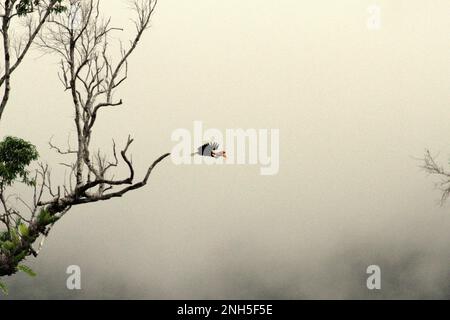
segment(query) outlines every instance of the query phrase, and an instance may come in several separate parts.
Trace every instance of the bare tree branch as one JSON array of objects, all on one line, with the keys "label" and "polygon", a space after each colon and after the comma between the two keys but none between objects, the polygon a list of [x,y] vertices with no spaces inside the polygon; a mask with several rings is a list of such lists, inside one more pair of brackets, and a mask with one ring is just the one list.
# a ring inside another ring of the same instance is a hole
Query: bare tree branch
[{"label": "bare tree branch", "polygon": [[[3,59],[4,67],[3,74],[0,78],[0,87],[4,86],[4,91],[0,103],[0,121],[10,97],[11,85],[11,77],[14,71],[19,67],[30,48],[52,11],[52,10],[57,2],[56,0],[50,0],[47,5],[42,1],[41,6],[37,8],[36,12],[38,16],[38,22],[36,26],[32,27],[32,19],[29,20],[28,25],[28,38],[24,43],[20,42],[19,48],[16,48],[16,61],[11,61],[11,24],[13,20],[18,18],[16,13],[13,11],[16,1],[14,0],[5,0],[3,6],[4,12],[1,16],[1,33],[3,37]],[[34,10],[28,13],[33,14]]]},{"label": "bare tree branch", "polygon": [[439,164],[429,150],[426,150],[424,158],[422,159],[422,163],[421,168],[429,174],[440,177],[440,181],[436,183],[436,188],[438,188],[442,193],[440,202],[442,206],[450,195],[450,172],[446,171],[443,166]]}]

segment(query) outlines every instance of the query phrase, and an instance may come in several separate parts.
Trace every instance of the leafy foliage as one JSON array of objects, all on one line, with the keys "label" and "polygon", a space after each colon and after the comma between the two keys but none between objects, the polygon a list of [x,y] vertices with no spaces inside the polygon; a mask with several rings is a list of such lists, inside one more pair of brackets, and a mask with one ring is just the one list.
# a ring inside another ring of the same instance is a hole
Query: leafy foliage
[{"label": "leafy foliage", "polygon": [[5,283],[4,283],[0,281],[0,291],[4,293],[6,295],[8,295],[8,288]]},{"label": "leafy foliage", "polygon": [[35,277],[36,275],[36,273],[29,267],[25,265],[18,265],[17,269],[20,271],[21,271],[27,274],[32,277]]},{"label": "leafy foliage", "polygon": [[29,228],[24,224],[22,222],[19,226],[19,230],[22,237],[28,237],[29,235]]},{"label": "leafy foliage", "polygon": [[[27,15],[29,13],[34,11],[35,6],[39,5],[42,1],[40,0],[20,0],[18,4],[16,6],[16,10],[18,15],[21,16]],[[53,0],[55,1],[55,5],[52,9],[53,12],[58,13],[64,12],[67,8],[66,6],[62,4],[63,0]]]},{"label": "leafy foliage", "polygon": [[48,210],[44,209],[42,209],[39,214],[37,220],[38,218],[38,223],[41,225],[47,225],[55,222],[59,219],[56,216],[51,214]]},{"label": "leafy foliage", "polygon": [[21,178],[22,182],[31,185],[35,182],[27,177],[29,173],[26,168],[32,161],[37,159],[39,155],[34,145],[20,138],[8,136],[4,140],[0,142],[0,186],[10,186],[17,178]]},{"label": "leafy foliage", "polygon": [[1,237],[0,238],[0,252],[8,254],[10,254],[17,250],[15,249],[21,244],[20,239],[20,238],[17,232],[14,228],[10,228],[10,230],[2,233]]}]

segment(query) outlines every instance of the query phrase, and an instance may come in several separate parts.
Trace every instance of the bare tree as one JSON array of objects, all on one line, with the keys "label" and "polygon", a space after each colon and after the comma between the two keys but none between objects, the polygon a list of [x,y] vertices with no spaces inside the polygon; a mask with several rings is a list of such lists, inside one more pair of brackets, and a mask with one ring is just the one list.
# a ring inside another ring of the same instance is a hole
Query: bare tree
[{"label": "bare tree", "polygon": [[[115,99],[114,95],[119,87],[127,81],[128,59],[137,47],[143,34],[148,28],[158,0],[133,0],[135,34],[128,45],[120,44],[120,58],[114,60],[111,56],[112,47],[109,42],[109,34],[121,30],[111,26],[111,20],[102,18],[100,12],[100,0],[72,0],[70,10],[60,13],[50,13],[48,21],[38,35],[37,44],[44,51],[58,55],[60,62],[59,77],[65,90],[70,94],[74,113],[74,123],[77,134],[77,148],[62,148],[55,145],[50,141],[49,146],[63,156],[71,157],[72,161],[63,163],[71,170],[70,179],[66,184],[56,187],[52,185],[50,171],[47,165],[40,164],[33,179],[26,176],[22,179],[34,188],[32,204],[20,199],[29,212],[26,216],[9,204],[7,197],[0,197],[4,212],[0,220],[7,229],[0,238],[4,245],[0,247],[0,276],[11,275],[17,272],[21,267],[20,262],[28,256],[37,256],[48,234],[57,221],[62,217],[74,206],[120,197],[129,192],[145,186],[155,166],[171,154],[166,153],[157,158],[148,168],[145,175],[139,180],[135,182],[135,170],[129,152],[133,139],[129,136],[123,148],[119,151],[114,140],[111,147],[113,156],[108,160],[106,155],[99,151],[91,152],[92,133],[96,123],[102,112],[114,109],[123,104],[122,99]],[[119,179],[114,178],[113,173],[121,164],[127,168],[128,173],[126,177]],[[22,150],[30,146],[24,145]]]},{"label": "bare tree", "polygon": [[[61,5],[61,0],[41,0],[37,1],[23,0],[4,0],[0,2],[0,9],[2,44],[3,53],[2,57],[3,63],[0,76],[0,88],[3,88],[0,104],[0,121],[10,97],[11,87],[11,78],[13,74],[22,62],[47,19],[52,12],[60,12],[65,7]],[[20,27],[24,28],[21,38],[16,38],[14,31]]]},{"label": "bare tree", "polygon": [[438,176],[440,179],[440,181],[436,183],[436,187],[442,192],[441,198],[441,205],[444,204],[450,195],[450,172],[445,170],[443,166],[436,160],[436,156],[433,156],[429,150],[426,150],[424,158],[422,159],[422,163],[421,167],[430,175]]}]

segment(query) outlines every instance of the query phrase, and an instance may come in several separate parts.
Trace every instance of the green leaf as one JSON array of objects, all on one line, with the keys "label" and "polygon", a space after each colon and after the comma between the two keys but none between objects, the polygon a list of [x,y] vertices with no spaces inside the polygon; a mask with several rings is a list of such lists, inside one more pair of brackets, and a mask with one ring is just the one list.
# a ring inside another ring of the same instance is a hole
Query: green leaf
[{"label": "green leaf", "polygon": [[42,209],[39,214],[38,217],[38,223],[40,224],[47,225],[55,222],[59,219],[57,217],[53,215],[48,211],[44,209]]},{"label": "green leaf", "polygon": [[29,230],[27,226],[25,224],[21,223],[19,226],[19,230],[20,234],[24,237],[28,237],[29,235]]},{"label": "green leaf", "polygon": [[8,295],[8,288],[6,284],[0,281],[0,291],[4,293],[2,294]]},{"label": "green leaf", "polygon": [[18,265],[17,269],[20,271],[21,271],[27,274],[32,277],[35,277],[36,275],[36,274],[30,267],[23,265]]},{"label": "green leaf", "polygon": [[2,243],[2,249],[4,249],[6,251],[11,251],[14,247],[14,243],[8,240]]},{"label": "green leaf", "polygon": [[28,252],[25,250],[23,250],[23,251],[15,255],[13,258],[14,263],[16,264],[23,260],[27,255]]},{"label": "green leaf", "polygon": [[10,231],[10,235],[11,241],[12,241],[14,245],[19,245],[20,243],[20,239],[18,234],[15,228],[11,228]]}]

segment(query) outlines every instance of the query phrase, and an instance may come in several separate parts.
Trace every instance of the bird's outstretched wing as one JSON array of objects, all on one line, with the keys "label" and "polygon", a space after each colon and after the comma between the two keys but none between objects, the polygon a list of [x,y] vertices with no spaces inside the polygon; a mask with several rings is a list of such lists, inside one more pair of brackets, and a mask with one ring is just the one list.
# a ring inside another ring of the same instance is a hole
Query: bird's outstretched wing
[{"label": "bird's outstretched wing", "polygon": [[212,150],[214,150],[214,151],[218,149],[219,145],[219,144],[215,142],[211,142],[213,143],[210,143]]},{"label": "bird's outstretched wing", "polygon": [[210,142],[203,145],[198,148],[198,154],[205,156],[213,156],[213,151],[217,150],[219,146],[219,144],[214,142]]}]

